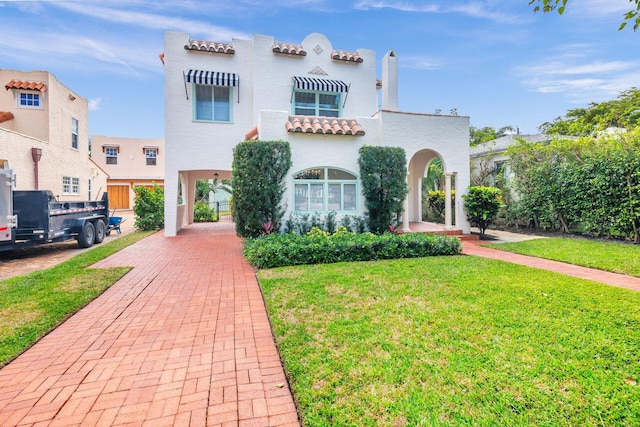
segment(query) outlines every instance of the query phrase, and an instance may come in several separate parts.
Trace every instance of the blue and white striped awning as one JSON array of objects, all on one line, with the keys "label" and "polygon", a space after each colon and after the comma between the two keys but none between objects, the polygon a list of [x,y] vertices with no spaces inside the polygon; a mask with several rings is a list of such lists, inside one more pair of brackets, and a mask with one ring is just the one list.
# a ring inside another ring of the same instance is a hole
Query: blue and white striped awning
[{"label": "blue and white striped awning", "polygon": [[219,72],[190,69],[185,76],[186,82],[190,83],[214,85],[219,86],[232,86],[234,87],[239,85],[239,76],[234,73]]},{"label": "blue and white striped awning", "polygon": [[293,78],[294,84],[297,89],[318,91],[327,92],[348,92],[349,87],[343,81],[309,77],[298,77],[294,76]]}]

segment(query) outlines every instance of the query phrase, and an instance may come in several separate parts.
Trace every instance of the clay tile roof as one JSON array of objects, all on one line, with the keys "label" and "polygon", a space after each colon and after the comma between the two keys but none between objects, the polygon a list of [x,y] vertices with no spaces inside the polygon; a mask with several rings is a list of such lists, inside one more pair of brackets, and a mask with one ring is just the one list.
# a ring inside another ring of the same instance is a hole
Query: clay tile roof
[{"label": "clay tile roof", "polygon": [[342,51],[341,49],[340,51],[334,50],[331,54],[331,59],[338,61],[342,61],[356,63],[363,63],[363,58],[356,52]]},{"label": "clay tile roof", "polygon": [[326,117],[302,116],[290,116],[285,126],[288,133],[305,133],[331,135],[343,135],[364,136],[365,132],[360,126],[355,119],[350,119]]},{"label": "clay tile roof", "polygon": [[284,54],[302,56],[306,56],[307,52],[303,50],[302,45],[282,42],[275,42],[272,47],[272,51],[275,53],[279,53]]},{"label": "clay tile roof", "polygon": [[257,140],[259,135],[257,126],[256,126],[250,130],[246,135],[245,133],[245,141],[256,140]]},{"label": "clay tile roof", "polygon": [[4,112],[0,111],[0,123],[11,120],[15,117],[14,116],[11,112]]},{"label": "clay tile roof", "polygon": [[235,50],[232,44],[217,42],[201,40],[190,40],[183,46],[187,50],[192,50],[204,52],[215,53],[228,54],[232,55],[235,54]]},{"label": "clay tile roof", "polygon": [[39,82],[22,81],[13,79],[5,85],[5,90],[13,89],[17,89],[30,90],[44,92],[46,91],[46,87],[45,83]]}]

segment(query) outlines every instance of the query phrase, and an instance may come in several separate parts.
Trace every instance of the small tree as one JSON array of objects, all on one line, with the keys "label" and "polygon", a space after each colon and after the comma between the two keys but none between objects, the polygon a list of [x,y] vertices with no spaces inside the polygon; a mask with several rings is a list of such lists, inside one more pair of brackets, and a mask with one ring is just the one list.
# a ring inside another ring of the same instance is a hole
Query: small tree
[{"label": "small tree", "polygon": [[292,164],[290,146],[287,141],[245,141],[238,144],[234,149],[232,180],[233,215],[238,235],[242,237],[254,237],[280,229],[280,223],[284,213],[281,201],[285,188],[284,179]]},{"label": "small tree", "polygon": [[480,237],[484,239],[486,230],[496,217],[500,208],[502,207],[502,193],[500,189],[493,187],[486,187],[482,186],[476,187],[472,186],[468,188],[468,194],[462,196],[465,202],[465,206],[467,211],[467,217],[471,224],[480,228]]},{"label": "small tree", "polygon": [[151,189],[141,186],[134,186],[135,198],[135,203],[133,208],[135,219],[135,227],[144,231],[160,229],[164,227],[164,189],[155,183]]},{"label": "small tree", "polygon": [[403,202],[408,192],[406,181],[406,157],[405,152],[402,148],[396,147],[364,146],[360,148],[359,166],[365,200],[365,205],[368,211],[368,227],[370,231],[380,234],[385,232],[396,226],[403,209]]}]

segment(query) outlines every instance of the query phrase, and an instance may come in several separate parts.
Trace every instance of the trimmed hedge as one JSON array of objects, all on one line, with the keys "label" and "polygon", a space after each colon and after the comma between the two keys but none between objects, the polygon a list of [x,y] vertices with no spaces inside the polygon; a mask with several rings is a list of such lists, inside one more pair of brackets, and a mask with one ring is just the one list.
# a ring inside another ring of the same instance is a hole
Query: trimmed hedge
[{"label": "trimmed hedge", "polygon": [[447,255],[454,255],[460,253],[461,245],[457,238],[441,235],[413,233],[399,235],[388,233],[380,235],[375,235],[371,233],[357,234],[345,232],[328,235],[322,233],[313,233],[303,236],[292,234],[273,234],[246,240],[243,254],[253,266],[261,269],[306,264],[319,264],[341,262],[362,261]]}]

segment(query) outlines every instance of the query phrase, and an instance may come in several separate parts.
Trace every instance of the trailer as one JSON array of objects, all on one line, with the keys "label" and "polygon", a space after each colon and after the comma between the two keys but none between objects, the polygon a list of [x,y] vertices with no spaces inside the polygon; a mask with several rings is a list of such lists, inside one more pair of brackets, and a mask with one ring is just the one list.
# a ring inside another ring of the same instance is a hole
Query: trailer
[{"label": "trailer", "polygon": [[107,193],[98,201],[58,201],[50,190],[34,190],[24,191],[14,190],[15,180],[13,172],[8,166],[7,162],[0,161],[2,167],[0,171],[0,251],[7,251],[32,246],[76,239],[80,248],[87,248],[104,240],[109,222],[109,213]]}]

